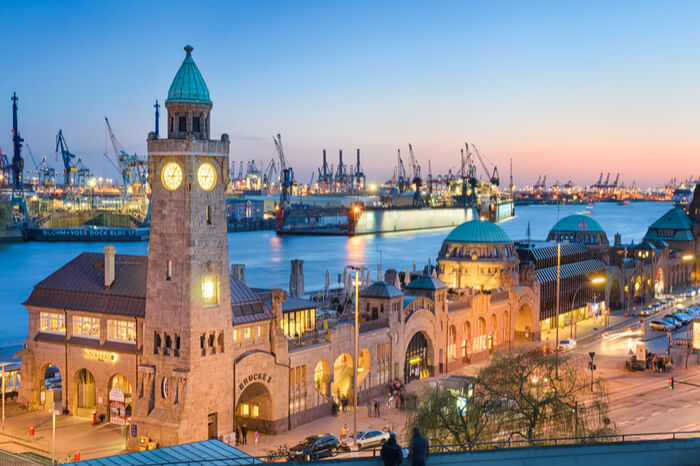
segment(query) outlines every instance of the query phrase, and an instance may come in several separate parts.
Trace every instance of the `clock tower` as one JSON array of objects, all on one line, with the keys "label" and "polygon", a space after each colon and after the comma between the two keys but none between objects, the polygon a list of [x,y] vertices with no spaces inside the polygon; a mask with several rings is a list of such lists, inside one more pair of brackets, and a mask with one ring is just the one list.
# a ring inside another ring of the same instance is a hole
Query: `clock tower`
[{"label": "clock tower", "polygon": [[220,140],[210,140],[210,116],[212,105],[207,87],[192,57],[192,46],[185,46],[186,56],[171,85],[165,105],[167,109],[167,139],[160,139],[152,132],[148,138],[148,163],[151,188],[151,220],[148,259],[146,308],[142,354],[138,370],[138,380],[132,424],[136,425],[136,435],[148,437],[160,446],[165,446],[216,438],[232,432],[234,419],[233,396],[232,320],[225,200],[229,147],[229,135],[223,134]]}]

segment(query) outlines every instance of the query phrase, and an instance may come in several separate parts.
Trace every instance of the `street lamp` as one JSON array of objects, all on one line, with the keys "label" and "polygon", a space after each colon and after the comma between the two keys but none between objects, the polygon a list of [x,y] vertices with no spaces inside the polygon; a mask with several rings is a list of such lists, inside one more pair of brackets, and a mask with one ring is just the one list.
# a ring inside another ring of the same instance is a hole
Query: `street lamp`
[{"label": "street lamp", "polygon": [[359,361],[358,356],[359,330],[359,271],[363,268],[355,266],[348,266],[346,267],[355,272],[355,297],[354,336],[354,348],[353,381],[353,406],[354,410],[353,417],[353,442],[352,449],[357,451],[357,414],[358,410],[357,405],[357,393],[358,365]]},{"label": "street lamp", "polygon": [[5,395],[6,389],[6,378],[5,367],[11,363],[6,362],[4,363],[0,363],[0,368],[2,380],[1,379],[2,399],[2,432],[6,431],[5,430],[5,401],[6,393]]},{"label": "street lamp", "polygon": [[[606,282],[606,278],[603,276],[598,276],[586,281],[582,282],[579,286],[575,291],[573,295],[571,307],[571,311],[573,312],[575,304],[575,300],[578,292],[587,284],[600,284]],[[574,332],[574,327],[573,320],[571,317],[570,322],[570,338],[574,338],[573,334]]]}]

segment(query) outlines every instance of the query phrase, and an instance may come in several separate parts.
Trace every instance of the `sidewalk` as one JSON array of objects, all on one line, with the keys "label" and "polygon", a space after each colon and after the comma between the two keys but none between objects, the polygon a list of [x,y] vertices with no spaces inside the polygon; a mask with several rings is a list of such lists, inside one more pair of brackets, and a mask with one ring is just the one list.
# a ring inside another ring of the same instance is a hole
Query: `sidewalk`
[{"label": "sidewalk", "polygon": [[[74,457],[74,452],[79,451],[82,460],[102,457],[122,453],[125,447],[124,434],[121,427],[105,423],[92,426],[91,420],[70,416],[56,416],[56,440],[55,453],[56,459],[60,462],[72,461]],[[1,449],[14,453],[34,452],[50,459],[51,453],[52,421],[49,413],[41,411],[33,411],[7,417],[5,421],[5,431],[0,433]],[[29,437],[29,426],[35,426],[35,433],[34,437]],[[9,403],[6,409],[9,411],[13,403]]]},{"label": "sidewalk", "polygon": [[[566,325],[559,328],[559,340],[573,339],[578,342],[592,338],[605,332],[626,325],[630,325],[639,322],[639,316],[634,316],[624,317],[624,311],[615,311],[608,317],[608,325],[606,326],[604,317],[592,318],[579,322],[572,327],[571,325]],[[543,343],[550,342],[554,345],[556,338],[556,329],[549,329],[541,332],[540,338]]]},{"label": "sidewalk", "polygon": [[[339,440],[342,427],[346,424],[351,436],[353,428],[353,412],[349,410],[345,413],[340,413],[336,416],[327,416],[311,422],[295,427],[291,430],[274,436],[259,434],[257,446],[255,442],[255,432],[249,430],[247,445],[237,445],[236,447],[248,454],[254,456],[264,456],[267,451],[284,444],[291,447],[297,444],[307,436],[319,434],[334,434]],[[405,413],[393,408],[390,411],[386,404],[386,396],[380,399],[380,418],[369,417],[367,404],[363,404],[358,408],[357,417],[357,431],[372,429],[382,430],[386,425],[396,432],[399,443],[405,447],[404,430],[406,419]],[[417,384],[408,391],[419,390]]]}]

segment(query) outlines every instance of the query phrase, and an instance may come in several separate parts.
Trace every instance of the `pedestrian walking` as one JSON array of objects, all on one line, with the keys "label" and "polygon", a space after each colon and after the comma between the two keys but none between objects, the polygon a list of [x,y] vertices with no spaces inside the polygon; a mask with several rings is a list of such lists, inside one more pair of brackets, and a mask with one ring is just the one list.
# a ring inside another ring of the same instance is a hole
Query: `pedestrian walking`
[{"label": "pedestrian walking", "polygon": [[391,431],[389,439],[381,448],[380,455],[383,461],[385,466],[397,466],[402,464],[403,457],[403,453],[401,448],[396,440],[396,434]]},{"label": "pedestrian walking", "polygon": [[426,437],[421,434],[419,427],[414,427],[413,432],[413,437],[410,448],[411,452],[412,460],[412,466],[425,466],[426,459],[429,453],[429,443]]},{"label": "pedestrian walking", "polygon": [[243,445],[247,445],[247,436],[248,430],[246,425],[244,423],[241,427],[241,437],[242,443]]},{"label": "pedestrian walking", "polygon": [[341,431],[340,438],[341,436],[341,441],[347,438],[349,431],[349,430],[346,423],[342,428]]},{"label": "pedestrian walking", "polygon": [[236,443],[237,445],[241,444],[242,439],[241,434],[240,428],[237,425],[236,427]]},{"label": "pedestrian walking", "polygon": [[374,402],[374,411],[375,417],[379,418],[381,417],[380,412],[379,401],[375,399]]}]

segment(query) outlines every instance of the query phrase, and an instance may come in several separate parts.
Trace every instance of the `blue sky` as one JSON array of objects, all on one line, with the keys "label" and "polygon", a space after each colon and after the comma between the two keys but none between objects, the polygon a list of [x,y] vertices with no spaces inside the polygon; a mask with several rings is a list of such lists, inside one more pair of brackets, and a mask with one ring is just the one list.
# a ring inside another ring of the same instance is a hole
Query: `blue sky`
[{"label": "blue sky", "polygon": [[361,147],[365,170],[375,182],[390,178],[399,146],[406,153],[410,141],[424,167],[431,159],[434,175],[456,165],[465,139],[473,143],[506,174],[508,161],[512,156],[516,185],[530,184],[546,172],[550,181],[593,183],[601,171],[622,172],[621,180],[650,186],[700,173],[697,158],[700,148],[700,3],[632,1],[490,2],[169,2],[4,2],[0,6],[0,26],[4,36],[0,93],[8,98],[0,117],[0,147],[10,152],[11,106],[9,98],[14,90],[20,97],[21,132],[37,156],[47,155],[54,166],[55,134],[62,127],[69,147],[101,176],[117,175],[104,160],[105,140],[104,115],[108,116],[120,142],[130,152],[145,154],[145,137],[153,128],[153,102],[165,99],[171,81],[184,56],[182,47],[189,42],[214,102],[212,134],[230,133],[232,161],[270,159],[275,154],[271,134],[282,133],[287,155],[300,181],[307,182],[325,147],[333,163],[340,147],[348,156]]}]

